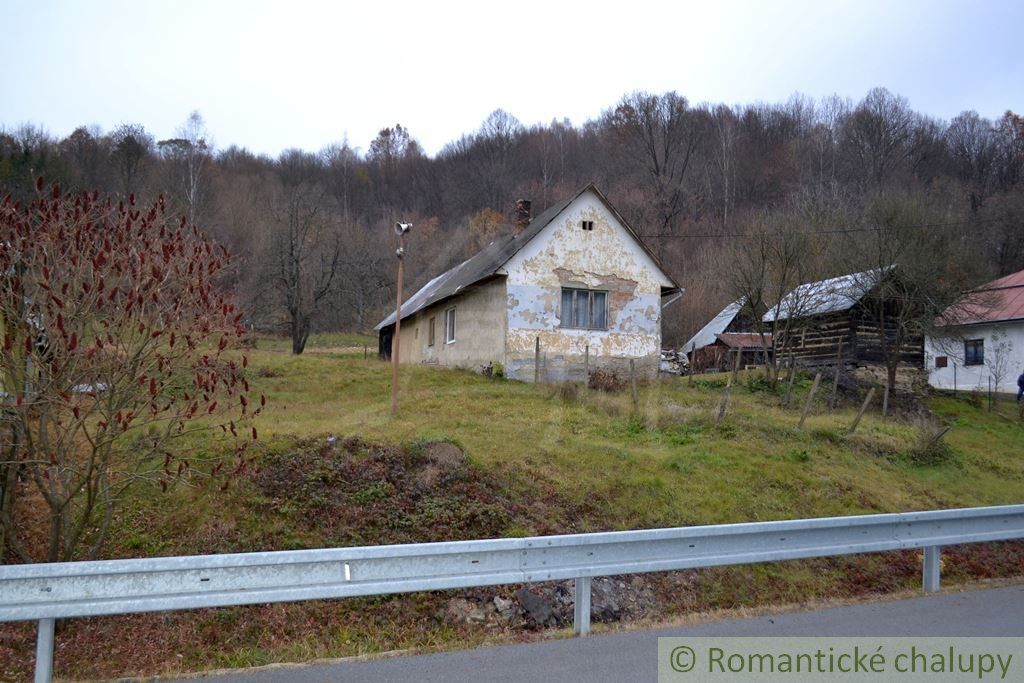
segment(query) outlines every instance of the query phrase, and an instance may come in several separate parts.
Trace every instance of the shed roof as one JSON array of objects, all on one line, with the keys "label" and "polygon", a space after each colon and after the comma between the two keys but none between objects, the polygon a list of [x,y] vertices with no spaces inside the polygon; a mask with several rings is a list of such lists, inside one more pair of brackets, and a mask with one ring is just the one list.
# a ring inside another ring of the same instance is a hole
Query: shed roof
[{"label": "shed roof", "polygon": [[1024,320],[1024,269],[987,283],[967,294],[943,313],[939,320],[941,325],[962,325],[1001,322],[1016,320]]},{"label": "shed roof", "polygon": [[778,304],[770,308],[762,318],[766,322],[823,315],[848,310],[861,301],[895,266],[891,265],[883,268],[879,268],[804,284],[797,287],[783,298]]},{"label": "shed roof", "polygon": [[[761,336],[756,333],[720,333],[715,335],[716,339],[730,348],[739,349],[762,348]],[[765,341],[769,349],[772,347],[772,334],[765,334]]]},{"label": "shed roof", "polygon": [[692,350],[699,349],[714,343],[717,334],[724,332],[741,310],[746,299],[743,297],[729,304],[685,343],[680,351],[688,353]]},{"label": "shed roof", "polygon": [[[466,288],[496,276],[505,263],[523,248],[574,201],[588,191],[593,192],[620,223],[631,237],[640,245],[666,278],[678,290],[678,285],[665,273],[658,260],[601,192],[591,183],[570,197],[550,207],[533,219],[524,230],[517,234],[509,234],[496,239],[475,255],[432,279],[402,304],[402,320],[425,308],[458,294]],[[374,327],[379,330],[395,323],[395,313],[392,312]]]}]

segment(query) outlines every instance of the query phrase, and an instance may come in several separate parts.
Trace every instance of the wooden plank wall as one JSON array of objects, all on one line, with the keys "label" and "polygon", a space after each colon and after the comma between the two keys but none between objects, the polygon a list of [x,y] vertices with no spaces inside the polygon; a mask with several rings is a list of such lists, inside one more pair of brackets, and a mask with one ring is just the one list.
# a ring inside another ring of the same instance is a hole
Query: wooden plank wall
[{"label": "wooden plank wall", "polygon": [[[798,364],[808,366],[835,364],[840,344],[843,346],[842,360],[844,364],[879,364],[884,362],[881,340],[883,334],[872,311],[859,305],[853,309],[818,318],[805,327],[794,332],[793,357]],[[905,341],[900,351],[900,362],[915,367],[924,367],[923,337],[916,335]],[[896,332],[896,324],[886,319],[884,333],[887,339],[894,339]],[[781,349],[786,342],[784,333],[778,332],[776,338],[776,347]],[[786,357],[790,354],[787,348]]]}]

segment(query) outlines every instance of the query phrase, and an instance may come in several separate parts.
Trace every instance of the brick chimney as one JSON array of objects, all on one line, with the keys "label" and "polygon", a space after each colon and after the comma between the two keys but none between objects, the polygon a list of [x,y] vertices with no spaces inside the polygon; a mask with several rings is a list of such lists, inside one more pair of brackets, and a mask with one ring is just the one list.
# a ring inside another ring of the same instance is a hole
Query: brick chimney
[{"label": "brick chimney", "polygon": [[514,219],[513,234],[517,235],[524,231],[531,220],[531,201],[523,199],[518,199],[515,204],[515,214]]}]

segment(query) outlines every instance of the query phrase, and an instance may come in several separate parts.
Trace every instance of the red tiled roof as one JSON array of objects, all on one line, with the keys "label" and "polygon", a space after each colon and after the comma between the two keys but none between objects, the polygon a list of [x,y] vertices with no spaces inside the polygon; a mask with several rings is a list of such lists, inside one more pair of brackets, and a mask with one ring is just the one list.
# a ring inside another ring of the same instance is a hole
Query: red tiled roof
[{"label": "red tiled roof", "polygon": [[983,285],[970,293],[944,312],[940,318],[941,324],[973,324],[1024,319],[1024,269]]},{"label": "red tiled roof", "polygon": [[[761,348],[761,338],[759,334],[753,333],[720,333],[715,335],[717,339],[730,348]],[[765,341],[770,349],[772,345],[772,334],[765,334]]]},{"label": "red tiled roof", "polygon": [[1024,287],[1024,270],[1008,275],[984,285],[981,289],[995,289],[1009,287]]}]

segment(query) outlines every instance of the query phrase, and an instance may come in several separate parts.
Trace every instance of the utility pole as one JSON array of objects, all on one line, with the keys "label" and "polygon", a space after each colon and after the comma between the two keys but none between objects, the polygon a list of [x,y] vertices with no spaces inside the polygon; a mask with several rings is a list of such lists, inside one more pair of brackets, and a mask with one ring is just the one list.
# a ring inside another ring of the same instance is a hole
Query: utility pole
[{"label": "utility pole", "polygon": [[395,226],[395,231],[399,236],[399,247],[396,252],[398,263],[395,328],[392,347],[392,367],[391,406],[391,415],[396,417],[398,409],[398,387],[399,369],[400,335],[401,312],[404,262],[406,235],[411,228],[413,224],[397,222]]}]

